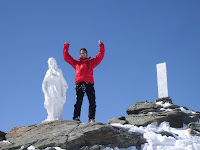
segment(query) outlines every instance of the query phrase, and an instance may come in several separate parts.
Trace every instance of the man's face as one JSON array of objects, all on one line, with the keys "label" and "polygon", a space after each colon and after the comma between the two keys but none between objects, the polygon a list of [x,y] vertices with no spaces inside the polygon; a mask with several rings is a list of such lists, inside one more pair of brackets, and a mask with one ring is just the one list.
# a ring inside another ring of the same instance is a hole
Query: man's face
[{"label": "man's face", "polygon": [[87,52],[85,50],[81,50],[79,54],[79,57],[83,59],[86,59],[88,56]]}]

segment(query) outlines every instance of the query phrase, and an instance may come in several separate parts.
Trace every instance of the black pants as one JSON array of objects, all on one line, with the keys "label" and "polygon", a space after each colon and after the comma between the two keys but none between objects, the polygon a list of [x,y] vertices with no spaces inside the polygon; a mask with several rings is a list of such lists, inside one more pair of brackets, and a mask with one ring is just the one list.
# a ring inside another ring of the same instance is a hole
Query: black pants
[{"label": "black pants", "polygon": [[77,100],[75,105],[74,106],[74,115],[73,119],[77,119],[75,118],[80,117],[81,112],[81,108],[83,100],[84,95],[86,92],[89,102],[89,113],[88,118],[91,119],[95,119],[96,105],[95,99],[95,95],[94,84],[92,84],[88,82],[80,82],[76,84],[76,96]]}]

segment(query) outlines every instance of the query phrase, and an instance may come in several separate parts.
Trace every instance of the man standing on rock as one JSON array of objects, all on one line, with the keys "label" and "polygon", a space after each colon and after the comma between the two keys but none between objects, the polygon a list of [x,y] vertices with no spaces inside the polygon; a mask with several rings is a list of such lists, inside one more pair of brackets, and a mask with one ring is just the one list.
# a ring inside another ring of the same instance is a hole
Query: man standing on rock
[{"label": "man standing on rock", "polygon": [[92,60],[90,56],[88,59],[88,54],[86,49],[85,48],[81,48],[79,54],[79,59],[77,60],[73,59],[71,55],[70,55],[68,51],[70,44],[66,42],[65,44],[64,42],[63,56],[65,61],[69,63],[74,69],[75,67],[76,75],[75,81],[76,87],[76,96],[77,100],[75,105],[74,106],[74,113],[73,120],[80,121],[81,108],[83,100],[84,95],[86,92],[89,102],[89,109],[88,122],[95,122],[95,115],[96,109],[95,94],[94,83],[93,74],[93,70],[96,66],[100,64],[100,63],[104,57],[105,51],[104,44],[99,39],[98,43],[100,47],[99,52]]}]

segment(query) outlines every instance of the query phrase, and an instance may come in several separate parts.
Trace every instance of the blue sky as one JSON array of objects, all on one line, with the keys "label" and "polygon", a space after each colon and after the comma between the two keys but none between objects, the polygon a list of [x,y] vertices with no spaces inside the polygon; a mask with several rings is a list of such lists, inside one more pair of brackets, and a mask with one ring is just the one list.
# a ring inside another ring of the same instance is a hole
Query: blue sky
[{"label": "blue sky", "polygon": [[[95,57],[99,50],[98,40],[102,40],[105,44],[106,52],[104,59],[94,71],[94,73],[97,107],[96,120],[105,123],[112,118],[126,115],[126,109],[136,102],[145,101],[149,101],[154,102],[158,96],[157,87],[156,64],[166,62],[167,64],[169,95],[172,99],[174,104],[185,106],[196,111],[200,111],[200,100],[199,96],[200,86],[200,72],[199,68],[200,62],[200,1],[196,0],[170,0],[166,1],[162,0],[145,0],[141,1],[131,0],[124,1],[120,0],[108,0],[96,1],[92,0],[82,1],[69,1],[37,0],[31,1],[21,0],[17,1],[13,0],[0,1],[0,47],[1,57],[0,61],[1,67],[0,80],[1,84],[0,89],[0,112],[1,116],[0,131],[8,132],[13,126],[23,126],[39,124],[47,117],[47,113],[44,107],[44,95],[42,91],[42,83],[48,67],[47,61],[49,57],[54,57],[58,65],[62,70],[65,78],[69,86],[67,93],[67,98],[63,112],[63,119],[68,120],[72,120],[75,101],[75,72],[73,68],[65,62],[62,55],[64,42],[70,42],[70,47],[69,52],[74,58],[78,58],[79,49],[84,47],[88,50],[89,56]],[[82,108],[81,120],[86,123],[88,114],[88,100],[85,96]]]}]

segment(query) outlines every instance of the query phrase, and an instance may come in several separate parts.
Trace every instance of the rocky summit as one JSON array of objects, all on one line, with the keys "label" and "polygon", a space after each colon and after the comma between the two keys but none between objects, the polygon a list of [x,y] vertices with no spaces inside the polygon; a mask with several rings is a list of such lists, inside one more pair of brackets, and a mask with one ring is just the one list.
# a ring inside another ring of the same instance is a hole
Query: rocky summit
[{"label": "rocky summit", "polygon": [[112,147],[126,148],[131,146],[135,146],[139,148],[140,146],[146,142],[141,133],[137,133],[129,132],[125,129],[114,127],[110,125],[96,122],[87,124],[83,124],[75,121],[59,120],[51,122],[45,123],[39,125],[35,125],[22,127],[16,127],[12,128],[10,132],[6,135],[6,139],[10,142],[0,146],[2,150],[6,150],[27,149],[31,145],[38,149],[44,149],[48,147],[59,147],[63,149],[71,150],[88,149],[102,149],[107,146]]},{"label": "rocky summit", "polygon": [[[126,110],[128,116],[123,116],[115,118],[109,120],[109,124],[105,124],[97,122],[90,123],[84,124],[76,121],[60,120],[49,122],[43,123],[39,125],[35,125],[19,127],[13,127],[9,133],[0,132],[0,141],[7,140],[3,142],[0,142],[0,150],[27,150],[29,146],[34,146],[36,150],[56,150],[52,147],[59,147],[66,150],[102,150],[107,147],[116,148],[114,147],[123,148],[127,148],[133,146],[139,149],[141,145],[147,143],[147,142],[142,133],[136,132],[131,132],[127,129],[110,124],[116,124],[142,126],[146,126],[153,123],[158,126],[163,122],[169,122],[170,127],[178,128],[182,128],[184,123],[188,125],[188,132],[193,136],[200,136],[200,125],[198,122],[200,118],[200,112],[194,111],[182,106],[174,105],[169,97],[161,99],[156,99],[155,103],[146,101],[142,102],[137,102]],[[176,138],[174,134],[164,131],[160,131],[158,134],[165,136],[170,136]]]}]

